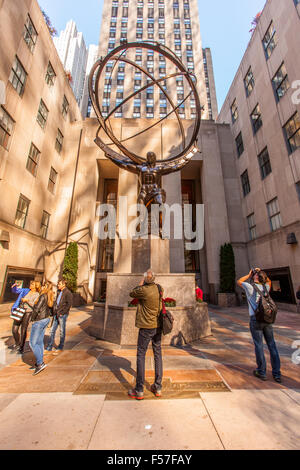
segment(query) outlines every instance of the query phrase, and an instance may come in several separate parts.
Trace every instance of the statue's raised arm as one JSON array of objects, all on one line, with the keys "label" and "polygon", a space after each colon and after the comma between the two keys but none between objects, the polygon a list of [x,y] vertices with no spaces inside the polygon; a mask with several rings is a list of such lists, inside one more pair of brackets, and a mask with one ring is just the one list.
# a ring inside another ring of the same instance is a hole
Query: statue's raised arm
[{"label": "statue's raised arm", "polygon": [[99,137],[95,138],[95,142],[98,146],[104,153],[106,157],[110,159],[113,163],[117,165],[121,168],[136,174],[139,174],[139,170],[138,165],[134,164],[131,160],[126,160],[128,159],[121,160],[119,154],[111,149],[110,148],[108,153],[107,148],[103,143]]},{"label": "statue's raised arm", "polygon": [[165,175],[170,173],[175,172],[180,170],[191,161],[198,151],[198,150],[195,146],[194,148],[187,153],[187,154],[172,161],[161,163],[158,160],[157,165],[159,168],[159,172],[161,175]]}]

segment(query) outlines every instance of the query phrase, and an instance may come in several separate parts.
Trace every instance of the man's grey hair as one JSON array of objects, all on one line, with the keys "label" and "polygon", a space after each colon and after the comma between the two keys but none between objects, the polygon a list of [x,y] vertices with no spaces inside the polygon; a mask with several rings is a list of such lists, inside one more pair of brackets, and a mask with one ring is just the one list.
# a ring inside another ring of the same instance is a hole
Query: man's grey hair
[{"label": "man's grey hair", "polygon": [[154,282],[155,278],[155,273],[150,269],[148,269],[147,272],[144,273],[144,278],[146,283],[149,283]]}]

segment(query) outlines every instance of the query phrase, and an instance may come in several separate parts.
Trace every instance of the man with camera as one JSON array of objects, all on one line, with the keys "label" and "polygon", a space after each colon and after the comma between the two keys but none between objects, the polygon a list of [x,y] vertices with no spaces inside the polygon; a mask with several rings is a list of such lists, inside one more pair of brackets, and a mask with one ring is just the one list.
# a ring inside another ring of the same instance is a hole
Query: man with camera
[{"label": "man with camera", "polygon": [[163,370],[161,344],[162,332],[159,317],[162,304],[160,291],[158,286],[155,282],[155,276],[152,270],[149,269],[145,274],[139,285],[130,293],[130,297],[135,298],[139,300],[136,317],[136,326],[139,330],[137,353],[137,368],[136,387],[128,392],[129,397],[139,400],[143,400],[144,396],[145,366],[145,358],[149,343],[151,340],[154,355],[155,369],[155,382],[151,387],[151,392],[157,397],[161,396]]},{"label": "man with camera", "polygon": [[271,282],[266,273],[259,268],[251,269],[251,272],[237,281],[237,284],[245,290],[249,309],[250,321],[250,328],[255,348],[257,366],[257,370],[253,371],[254,376],[264,381],[267,380],[266,373],[266,362],[264,352],[263,339],[264,337],[270,353],[273,378],[277,383],[281,383],[280,358],[274,338],[272,324],[257,321],[256,315],[261,296],[258,290],[264,295],[269,293],[271,289]]}]

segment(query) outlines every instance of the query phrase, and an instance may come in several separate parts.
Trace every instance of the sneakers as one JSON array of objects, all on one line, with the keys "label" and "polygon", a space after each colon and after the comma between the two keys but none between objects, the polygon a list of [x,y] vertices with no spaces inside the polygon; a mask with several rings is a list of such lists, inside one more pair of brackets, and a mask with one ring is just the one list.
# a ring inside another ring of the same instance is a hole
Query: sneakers
[{"label": "sneakers", "polygon": [[162,393],[160,388],[159,390],[154,384],[152,386],[151,384],[150,391],[157,397],[161,397]]},{"label": "sneakers", "polygon": [[282,381],[281,377],[273,377],[275,382],[280,383],[282,383]]},{"label": "sneakers", "polygon": [[132,389],[128,391],[128,395],[130,398],[134,398],[138,400],[143,400],[144,398],[144,394],[143,392],[139,392],[135,389]]},{"label": "sneakers", "polygon": [[262,375],[256,370],[255,371],[254,369],[253,374],[256,378],[258,378],[263,381],[267,381],[267,377]]},{"label": "sneakers", "polygon": [[37,375],[38,374],[47,367],[45,363],[42,363],[42,364],[38,366],[35,369],[35,373],[34,371],[33,375]]}]

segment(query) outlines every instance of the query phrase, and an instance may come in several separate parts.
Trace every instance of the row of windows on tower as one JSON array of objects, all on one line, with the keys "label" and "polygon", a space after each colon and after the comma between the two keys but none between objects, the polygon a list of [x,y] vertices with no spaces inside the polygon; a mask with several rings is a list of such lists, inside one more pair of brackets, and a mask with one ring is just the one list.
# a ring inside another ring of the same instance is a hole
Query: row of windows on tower
[{"label": "row of windows on tower", "polygon": [[[282,227],[282,220],[279,205],[278,198],[276,197],[266,203],[267,214],[271,231],[275,231]],[[247,217],[247,222],[250,240],[254,240],[260,235],[257,231],[256,221],[254,211]],[[250,186],[248,175],[247,176],[246,171],[242,176],[242,182],[243,188],[249,188]],[[300,202],[300,180],[296,185],[296,190],[298,194],[299,200]]]},{"label": "row of windows on tower", "polygon": [[[282,220],[277,196],[270,201],[266,203],[266,207],[267,215],[269,221],[270,229],[271,231],[275,231],[279,229],[282,225]],[[247,221],[249,236],[250,240],[254,240],[260,235],[257,231],[257,227],[255,217],[255,213],[253,212],[247,217]]]},{"label": "row of windows on tower", "polygon": [[[283,131],[289,154],[293,152],[300,147],[300,121],[298,112],[295,112],[283,126]],[[279,103],[281,99],[285,96],[290,87],[287,70],[284,62],[283,61],[274,76],[272,77],[271,82],[276,102]],[[263,39],[263,46],[267,61],[271,56],[278,42],[275,28],[272,21]],[[259,104],[258,102],[250,116],[250,120],[252,125],[253,134],[255,135],[263,125],[262,115]],[[251,66],[250,66],[244,79],[244,84],[246,96],[248,99],[255,88],[255,78]],[[231,106],[231,115],[233,124],[237,123],[239,116],[237,100],[236,97]],[[237,151],[239,156],[243,153],[244,149],[242,135],[241,131],[236,138]]]},{"label": "row of windows on tower", "polygon": [[[114,6],[112,7],[111,16],[113,18],[117,18],[119,10],[118,6]],[[128,6],[123,6],[122,11],[122,18],[128,18],[129,9]],[[179,8],[173,8],[173,16],[175,19],[179,19],[181,17]],[[155,13],[154,8],[148,8],[148,10],[147,17],[150,18],[154,19],[155,15]],[[144,14],[143,9],[142,7],[137,7],[137,18],[143,18]],[[189,8],[185,8],[183,12],[183,15],[184,19],[190,19],[190,12]],[[164,8],[159,8],[158,11],[158,18],[165,18],[165,12]]]}]

